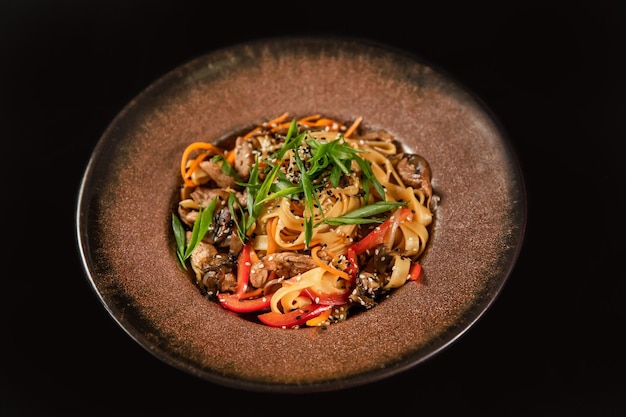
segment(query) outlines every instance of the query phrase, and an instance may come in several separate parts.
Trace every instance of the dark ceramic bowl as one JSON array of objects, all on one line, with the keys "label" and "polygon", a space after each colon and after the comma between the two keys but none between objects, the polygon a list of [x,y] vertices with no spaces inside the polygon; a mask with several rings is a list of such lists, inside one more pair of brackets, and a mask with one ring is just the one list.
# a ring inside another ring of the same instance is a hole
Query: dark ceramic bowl
[{"label": "dark ceramic bowl", "polygon": [[[525,230],[526,204],[523,180],[508,139],[492,115],[479,100],[444,74],[411,55],[376,44],[346,39],[303,38],[299,39],[268,39],[238,45],[204,55],[166,74],[131,101],[112,122],[99,141],[84,174],[77,206],[77,235],[87,277],[113,319],[148,352],[173,367],[217,384],[246,390],[296,393],[336,390],[374,382],[414,367],[450,345],[482,316],[500,292],[517,260]],[[424,285],[404,285],[376,307],[323,330],[319,328],[283,329],[271,328],[236,317],[203,296],[177,261],[170,219],[180,183],[179,162],[181,152],[191,141],[220,141],[288,110],[293,117],[319,113],[350,122],[363,115],[364,130],[385,129],[408,149],[422,155],[431,163],[435,193],[441,197],[432,226],[429,247],[421,259],[425,275]]]}]

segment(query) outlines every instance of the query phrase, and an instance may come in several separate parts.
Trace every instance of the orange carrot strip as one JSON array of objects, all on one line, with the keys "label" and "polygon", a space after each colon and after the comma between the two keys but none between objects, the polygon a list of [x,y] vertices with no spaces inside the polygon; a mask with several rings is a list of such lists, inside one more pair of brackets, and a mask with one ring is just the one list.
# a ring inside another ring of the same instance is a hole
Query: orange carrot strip
[{"label": "orange carrot strip", "polygon": [[333,124],[337,124],[338,126],[342,125],[340,123],[334,120],[326,118],[322,118],[314,122],[313,125],[314,126],[332,126]]},{"label": "orange carrot strip", "polygon": [[315,115],[310,115],[302,118],[298,120],[298,123],[303,124],[309,124],[314,121],[320,118],[322,116],[319,114],[313,114]]},{"label": "orange carrot strip", "polygon": [[277,243],[275,239],[276,227],[278,221],[278,217],[274,217],[269,219],[266,225],[267,233],[268,237],[267,250],[267,254],[275,253],[277,248]]},{"label": "orange carrot strip", "polygon": [[244,293],[239,296],[240,301],[241,300],[251,298],[258,297],[263,295],[263,288],[258,288]]},{"label": "orange carrot strip", "polygon": [[273,126],[271,125],[276,124],[280,123],[285,120],[289,113],[287,111],[280,116],[265,123],[264,125],[269,126]]},{"label": "orange carrot strip", "polygon": [[361,117],[360,117],[355,120],[355,121],[348,129],[344,135],[345,138],[347,138],[351,136],[360,124],[361,123],[363,118]]},{"label": "orange carrot strip", "polygon": [[226,160],[231,166],[234,165],[235,159],[235,149],[231,149],[233,150],[227,152],[226,155]]},{"label": "orange carrot strip", "polygon": [[199,165],[205,158],[211,154],[208,152],[203,152],[205,153],[200,153],[191,163],[185,174],[185,179],[189,179],[193,173],[197,168]]},{"label": "orange carrot strip", "polygon": [[341,277],[347,280],[351,279],[349,274],[343,271],[337,269],[329,265],[322,260],[318,257],[317,252],[322,248],[319,246],[314,246],[311,251],[311,256],[317,265],[329,272],[333,274]]},{"label": "orange carrot strip", "polygon": [[287,129],[291,124],[291,122],[283,122],[285,123],[276,124],[270,131],[270,132],[274,132],[278,131],[282,129]]},{"label": "orange carrot strip", "polygon": [[278,130],[282,127],[288,127],[291,123],[282,123],[288,115],[290,113],[286,112],[280,116],[276,118],[263,123],[261,126],[258,126],[249,132],[243,137],[247,139],[255,133],[262,131],[264,127],[270,127],[270,132],[274,132]]},{"label": "orange carrot strip", "polygon": [[223,155],[223,151],[219,148],[212,144],[204,142],[194,142],[186,147],[183,153],[181,160],[181,175],[186,185],[194,187],[196,185],[192,182],[187,180],[191,172],[192,171],[187,170],[187,163],[190,156],[192,152],[203,149],[209,152],[214,152],[218,154]]},{"label": "orange carrot strip", "polygon": [[324,311],[319,315],[318,316],[313,318],[306,321],[306,325],[312,327],[317,326],[326,321],[330,316],[332,309],[332,308],[329,309]]},{"label": "orange carrot strip", "polygon": [[250,138],[253,134],[262,130],[262,128],[261,127],[257,127],[249,131],[245,136],[244,134],[244,139],[246,139]]},{"label": "orange carrot strip", "polygon": [[260,259],[258,255],[253,247],[250,247],[250,262],[253,264],[257,263],[261,260]]}]

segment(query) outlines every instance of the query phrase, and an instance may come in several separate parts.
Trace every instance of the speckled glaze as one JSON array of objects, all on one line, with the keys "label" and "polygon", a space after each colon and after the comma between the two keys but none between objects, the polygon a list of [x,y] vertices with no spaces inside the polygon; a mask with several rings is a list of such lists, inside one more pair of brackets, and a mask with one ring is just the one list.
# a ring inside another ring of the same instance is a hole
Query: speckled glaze
[{"label": "speckled glaze", "polygon": [[[454,341],[485,313],[504,285],[516,261],[524,235],[526,208],[523,180],[503,130],[482,103],[440,71],[403,52],[353,39],[300,38],[259,40],[212,52],[171,71],[140,94],[114,119],[97,144],[81,184],[77,210],[77,234],[87,277],[112,317],[139,344],[165,363],[212,382],[244,390],[298,393],[341,389],[376,381],[418,365]],[[349,122],[363,115],[363,129],[385,129],[410,150],[423,155],[431,164],[435,193],[441,197],[431,231],[431,240],[422,261],[425,274],[424,284],[408,283],[374,308],[328,328],[276,329],[243,320],[203,297],[177,262],[170,220],[180,182],[179,161],[184,147],[194,141],[218,141],[286,111],[295,117],[319,113]]]}]

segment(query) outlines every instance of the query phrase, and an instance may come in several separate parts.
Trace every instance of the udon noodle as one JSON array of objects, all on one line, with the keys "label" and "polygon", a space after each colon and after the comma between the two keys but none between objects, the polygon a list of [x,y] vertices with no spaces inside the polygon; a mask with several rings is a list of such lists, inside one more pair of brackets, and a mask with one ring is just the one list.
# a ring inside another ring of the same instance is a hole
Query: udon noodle
[{"label": "udon noodle", "polygon": [[224,148],[205,142],[193,142],[183,152],[181,160],[182,185],[178,204],[172,220],[179,261],[186,270],[191,265],[194,282],[209,299],[218,301],[223,307],[252,320],[274,327],[324,326],[347,319],[353,312],[373,308],[391,291],[409,282],[422,283],[420,259],[427,245],[437,198],[433,193],[429,163],[419,155],[402,152],[394,138],[385,131],[361,132],[361,118],[347,126],[336,120],[318,115],[289,120],[286,114],[262,124],[236,138],[234,147]]}]

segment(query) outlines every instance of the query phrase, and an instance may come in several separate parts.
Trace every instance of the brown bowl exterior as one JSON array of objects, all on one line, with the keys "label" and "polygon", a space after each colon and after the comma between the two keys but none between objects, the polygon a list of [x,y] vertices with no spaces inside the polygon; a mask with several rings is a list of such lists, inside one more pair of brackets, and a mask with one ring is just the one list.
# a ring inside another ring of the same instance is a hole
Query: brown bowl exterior
[{"label": "brown bowl exterior", "polygon": [[[376,381],[412,367],[443,349],[465,332],[490,306],[511,272],[522,244],[526,215],[524,187],[518,164],[501,127],[481,102],[443,73],[413,56],[380,45],[352,39],[301,38],[297,39],[267,39],[237,45],[196,58],[159,79],[129,103],[104,132],[87,167],[80,190],[77,211],[77,233],[87,276],[107,310],[127,333],[154,356],[179,369],[215,383],[254,391],[307,392],[340,389]],[[407,283],[373,309],[326,328],[276,329],[243,320],[204,298],[178,263],[170,221],[180,181],[179,162],[182,151],[192,141],[218,141],[286,111],[295,117],[319,113],[349,122],[362,115],[365,130],[385,129],[408,149],[422,155],[431,163],[434,190],[441,198],[435,215],[429,246],[421,261],[426,276],[424,284]]]}]

